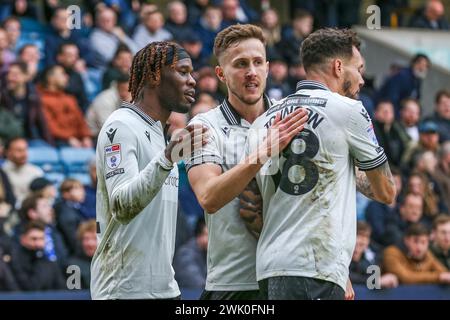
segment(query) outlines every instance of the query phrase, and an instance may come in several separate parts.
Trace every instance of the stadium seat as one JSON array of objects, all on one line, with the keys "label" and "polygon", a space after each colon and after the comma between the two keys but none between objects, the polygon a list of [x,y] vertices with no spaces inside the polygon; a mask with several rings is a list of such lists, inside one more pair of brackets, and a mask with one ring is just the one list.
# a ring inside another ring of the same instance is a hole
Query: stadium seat
[{"label": "stadium seat", "polygon": [[65,176],[63,173],[57,172],[49,172],[45,173],[45,178],[46,178],[56,185],[58,189],[59,186],[65,178]]},{"label": "stadium seat", "polygon": [[95,150],[90,148],[78,148],[64,147],[60,149],[60,157],[66,171],[66,174],[69,175],[73,173],[88,173],[89,169],[89,162],[95,155]]},{"label": "stadium seat", "polygon": [[30,146],[28,149],[28,161],[33,164],[39,166],[45,172],[54,172],[63,173],[63,167],[60,161],[59,156],[57,151],[54,147],[48,146]]}]

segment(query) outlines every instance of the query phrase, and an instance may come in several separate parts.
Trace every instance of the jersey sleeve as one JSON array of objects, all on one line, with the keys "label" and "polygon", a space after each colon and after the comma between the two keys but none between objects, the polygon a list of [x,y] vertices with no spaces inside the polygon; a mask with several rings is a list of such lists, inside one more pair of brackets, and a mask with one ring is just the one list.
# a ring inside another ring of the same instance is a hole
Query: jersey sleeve
[{"label": "jersey sleeve", "polygon": [[208,142],[204,146],[193,152],[192,156],[185,161],[186,167],[186,171],[190,170],[192,167],[203,164],[208,163],[213,163],[222,166],[223,162],[223,158],[221,152],[219,138],[216,131],[213,127],[211,123],[201,115],[195,117],[191,120],[189,124],[202,124],[208,128],[209,138]]},{"label": "jersey sleeve", "polygon": [[348,140],[350,153],[354,159],[356,166],[361,170],[366,171],[374,169],[384,164],[387,160],[384,150],[378,143],[372,122],[369,115],[364,107],[360,102],[358,104],[351,107],[347,120],[346,126],[347,138]]},{"label": "jersey sleeve", "polygon": [[141,170],[139,170],[138,141],[138,136],[134,134],[134,131],[125,124],[119,121],[115,121],[105,127],[105,131],[102,130],[98,143],[97,152],[102,164],[101,170],[98,174],[104,176],[105,182],[113,217],[120,222],[124,224],[128,223],[146,207],[158,193],[173,167],[172,163],[166,159],[163,150],[158,154]]}]

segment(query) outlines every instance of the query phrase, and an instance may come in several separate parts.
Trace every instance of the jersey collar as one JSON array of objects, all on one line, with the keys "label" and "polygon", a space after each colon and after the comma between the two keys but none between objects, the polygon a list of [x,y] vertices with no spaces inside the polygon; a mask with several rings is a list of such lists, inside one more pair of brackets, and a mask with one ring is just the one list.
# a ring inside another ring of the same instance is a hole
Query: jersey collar
[{"label": "jersey collar", "polygon": [[121,107],[123,108],[127,108],[133,111],[139,115],[144,121],[151,125],[157,124],[156,123],[156,121],[154,120],[148,115],[144,112],[138,107],[134,104],[124,101],[123,100]]},{"label": "jersey collar", "polygon": [[[242,118],[226,97],[220,106],[220,109],[224,117],[230,126],[231,125],[241,125],[241,122]],[[264,95],[263,94],[264,106],[265,111],[267,111],[272,105],[272,103],[268,96]]]},{"label": "jersey collar", "polygon": [[303,80],[298,82],[296,87],[296,91],[304,89],[315,90],[315,89],[324,90],[330,91],[329,88],[322,83],[317,81],[311,80]]}]

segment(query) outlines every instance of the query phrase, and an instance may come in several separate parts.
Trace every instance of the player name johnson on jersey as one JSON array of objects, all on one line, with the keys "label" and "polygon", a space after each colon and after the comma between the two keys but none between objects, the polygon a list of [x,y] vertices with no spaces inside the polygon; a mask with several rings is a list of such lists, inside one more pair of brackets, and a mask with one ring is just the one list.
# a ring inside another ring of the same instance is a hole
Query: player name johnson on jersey
[{"label": "player name johnson on jersey", "polygon": [[362,104],[358,101],[334,93],[321,83],[313,81],[301,81],[297,88],[297,92],[280,101],[254,122],[250,131],[247,152],[253,151],[261,135],[258,130],[269,128],[278,112],[283,117],[300,107],[308,108],[309,118],[304,130],[297,135],[279,157],[273,158],[266,163],[257,176],[257,181],[263,197],[263,214],[264,224],[257,248],[257,280],[278,276],[305,276],[334,282],[345,290],[348,276],[348,269],[351,259],[356,237],[356,196],[355,165],[362,170],[371,170],[383,164],[386,160],[383,148],[378,145],[370,118]]},{"label": "player name johnson on jersey", "polygon": [[[178,174],[176,165],[173,169],[165,167],[163,154],[166,144],[161,123],[155,121],[132,104],[124,103],[122,107],[110,116],[100,132],[97,147],[97,165],[98,179],[97,198],[98,248],[93,258],[91,269],[92,271],[91,291],[93,299],[143,299],[173,298],[181,293],[174,278],[172,262],[174,252],[178,191]],[[140,212],[134,217],[126,216],[131,209]],[[111,205],[116,200],[118,212],[113,212]]]}]

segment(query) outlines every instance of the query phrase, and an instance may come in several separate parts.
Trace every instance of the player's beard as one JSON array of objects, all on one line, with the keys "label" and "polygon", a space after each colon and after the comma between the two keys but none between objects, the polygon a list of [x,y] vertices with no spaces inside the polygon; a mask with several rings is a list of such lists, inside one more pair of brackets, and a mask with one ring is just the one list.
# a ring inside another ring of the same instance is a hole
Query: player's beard
[{"label": "player's beard", "polygon": [[239,94],[236,89],[235,91],[233,88],[229,87],[229,91],[239,100],[245,104],[248,105],[253,105],[255,104],[262,98],[264,90],[260,93],[262,94],[257,97],[252,99],[246,98],[244,94]]},{"label": "player's beard", "polygon": [[352,86],[352,82],[346,77],[345,76],[344,81],[342,87],[342,91],[344,94],[344,96],[354,99],[358,98],[357,97],[358,92],[353,93],[350,91]]}]

